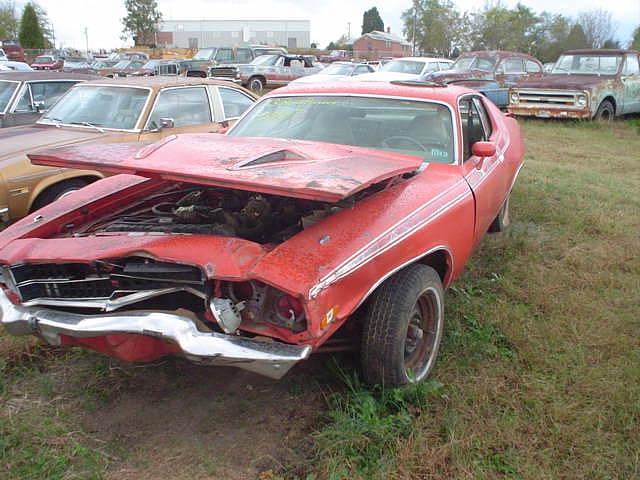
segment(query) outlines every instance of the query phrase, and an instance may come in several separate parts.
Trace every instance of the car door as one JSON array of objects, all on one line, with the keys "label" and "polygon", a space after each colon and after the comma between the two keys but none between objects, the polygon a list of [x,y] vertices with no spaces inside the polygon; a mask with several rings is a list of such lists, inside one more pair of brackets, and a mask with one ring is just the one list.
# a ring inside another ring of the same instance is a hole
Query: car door
[{"label": "car door", "polygon": [[214,132],[218,128],[214,121],[212,106],[207,88],[203,85],[198,86],[172,87],[163,89],[158,93],[144,128],[140,135],[140,140],[156,140],[174,134],[192,132]]},{"label": "car door", "polygon": [[48,81],[26,82],[22,87],[18,94],[15,105],[11,110],[10,118],[6,119],[5,126],[11,126],[24,125],[33,123],[45,112],[52,106],[74,85],[79,82],[71,80],[52,80]]},{"label": "car door", "polygon": [[503,152],[497,151],[494,156],[481,158],[472,154],[472,144],[481,141],[491,141],[497,145],[500,141],[500,132],[494,126],[481,98],[476,95],[466,95],[459,100],[459,108],[462,131],[462,145],[463,173],[474,195],[476,209],[475,238],[476,242],[480,241],[497,215],[507,195],[508,187],[503,163],[504,159]]},{"label": "car door", "polygon": [[637,54],[627,54],[625,57],[625,64],[623,68],[621,79],[623,86],[623,113],[626,114],[640,112],[640,62]]}]

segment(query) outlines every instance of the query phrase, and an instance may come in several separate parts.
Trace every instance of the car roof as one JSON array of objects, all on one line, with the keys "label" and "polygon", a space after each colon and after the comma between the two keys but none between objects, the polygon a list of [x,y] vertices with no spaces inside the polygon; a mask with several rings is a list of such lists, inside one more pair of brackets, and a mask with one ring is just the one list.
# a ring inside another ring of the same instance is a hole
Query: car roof
[{"label": "car roof", "polygon": [[93,75],[78,73],[72,73],[52,71],[15,71],[13,72],[4,72],[0,73],[0,79],[3,80],[26,81],[49,80],[83,80],[88,81],[100,79],[101,77]]},{"label": "car roof", "polygon": [[602,55],[607,55],[632,54],[639,54],[639,52],[634,50],[626,49],[576,49],[563,52],[562,55],[569,54],[567,55],[579,54]]},{"label": "car roof", "polygon": [[307,95],[311,96],[315,94],[322,95],[349,95],[385,97],[397,97],[420,100],[433,100],[455,105],[459,96],[468,93],[478,93],[475,91],[464,87],[451,85],[445,86],[430,86],[426,83],[414,82],[369,82],[356,80],[348,82],[334,81],[336,82],[301,84],[293,83],[288,86],[280,88],[266,95],[265,97],[284,95]]},{"label": "car roof", "polygon": [[398,58],[393,58],[392,61],[394,60],[398,60],[419,61],[432,61],[430,62],[436,61],[453,62],[450,60],[445,58],[439,57],[396,57]]},{"label": "car roof", "polygon": [[155,89],[159,89],[167,87],[171,87],[197,85],[218,85],[230,87],[239,88],[238,86],[230,82],[207,78],[195,77],[171,76],[143,76],[141,77],[127,77],[114,79],[99,77],[100,79],[89,82],[85,85],[113,85],[137,87],[145,87]]},{"label": "car roof", "polygon": [[512,56],[523,57],[537,61],[539,61],[536,58],[528,54],[520,52],[509,51],[503,50],[477,50],[479,51],[462,52],[458,58],[463,57],[475,56],[488,57],[495,57],[502,58]]}]

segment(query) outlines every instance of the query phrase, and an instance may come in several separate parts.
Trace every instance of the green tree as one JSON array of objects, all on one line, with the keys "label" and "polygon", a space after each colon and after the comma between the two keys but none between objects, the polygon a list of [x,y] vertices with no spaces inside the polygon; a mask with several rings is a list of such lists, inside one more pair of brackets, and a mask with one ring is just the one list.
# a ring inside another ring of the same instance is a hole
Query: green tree
[{"label": "green tree", "polygon": [[462,15],[457,11],[451,0],[416,0],[413,7],[403,12],[402,17],[405,35],[411,41],[414,37],[414,17],[415,19],[415,39],[418,50],[436,55],[451,56],[455,48],[463,45],[463,32],[468,29],[468,18],[466,14]]},{"label": "green tree", "polygon": [[363,15],[362,34],[365,34],[374,31],[384,31],[384,23],[376,7],[374,7],[369,10],[365,11]]},{"label": "green tree", "polygon": [[577,23],[572,26],[565,45],[565,50],[579,49],[592,47],[588,40],[582,27],[580,24]]},{"label": "green tree", "polygon": [[158,28],[158,24],[162,19],[162,14],[158,9],[156,0],[125,0],[125,7],[128,14],[122,19],[123,27],[123,41],[132,36],[135,45],[146,45],[150,46],[155,44],[155,34]]},{"label": "green tree", "polygon": [[562,15],[543,12],[540,16],[541,22],[539,26],[539,34],[530,53],[543,62],[548,62],[555,61],[566,48],[566,43],[571,27],[570,19]]},{"label": "green tree", "polygon": [[55,37],[53,27],[44,8],[34,1],[31,1],[37,16],[39,25],[45,39],[45,48],[50,48],[55,47]]},{"label": "green tree", "polygon": [[3,1],[0,5],[0,39],[14,39],[17,37],[18,29],[18,22],[15,11],[15,5],[13,1]]},{"label": "green tree", "polygon": [[40,25],[36,11],[32,3],[27,3],[24,8],[20,22],[19,41],[24,48],[39,49],[44,49],[46,46],[45,38]]},{"label": "green tree", "polygon": [[629,48],[632,49],[640,51],[640,26],[638,26],[635,30],[633,34],[633,35]]}]

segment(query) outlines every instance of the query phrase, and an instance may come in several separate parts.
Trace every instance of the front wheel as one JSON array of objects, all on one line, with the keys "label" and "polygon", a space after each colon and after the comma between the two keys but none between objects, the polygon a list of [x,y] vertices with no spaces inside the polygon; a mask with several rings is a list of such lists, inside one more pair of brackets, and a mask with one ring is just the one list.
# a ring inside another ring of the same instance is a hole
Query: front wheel
[{"label": "front wheel", "polygon": [[598,108],[594,117],[596,121],[604,123],[608,123],[612,121],[615,115],[615,108],[611,101],[605,99]]},{"label": "front wheel", "polygon": [[264,88],[264,80],[259,77],[251,77],[248,83],[249,89],[255,92],[260,93]]},{"label": "front wheel", "polygon": [[433,268],[420,264],[414,264],[400,271],[385,281],[373,295],[369,303],[363,329],[361,348],[361,361],[364,380],[370,384],[381,384],[391,387],[395,387],[424,380],[432,370],[435,364],[442,336],[444,321],[444,293],[440,277]]}]

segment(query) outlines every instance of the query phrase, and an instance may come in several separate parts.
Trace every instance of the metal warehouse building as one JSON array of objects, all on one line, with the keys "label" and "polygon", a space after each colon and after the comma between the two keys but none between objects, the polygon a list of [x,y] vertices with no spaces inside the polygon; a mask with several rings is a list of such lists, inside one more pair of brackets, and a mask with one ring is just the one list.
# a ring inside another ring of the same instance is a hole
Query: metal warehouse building
[{"label": "metal warehouse building", "polygon": [[160,46],[179,48],[190,48],[194,49],[211,46],[236,46],[240,44],[263,44],[273,46],[285,46],[289,48],[310,48],[310,20],[300,20],[273,19],[275,20],[167,20],[163,21],[160,27],[157,39]]}]

